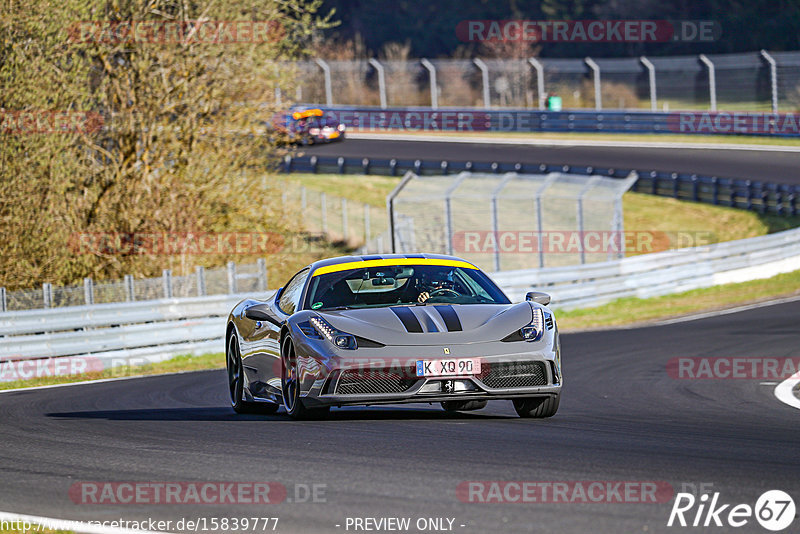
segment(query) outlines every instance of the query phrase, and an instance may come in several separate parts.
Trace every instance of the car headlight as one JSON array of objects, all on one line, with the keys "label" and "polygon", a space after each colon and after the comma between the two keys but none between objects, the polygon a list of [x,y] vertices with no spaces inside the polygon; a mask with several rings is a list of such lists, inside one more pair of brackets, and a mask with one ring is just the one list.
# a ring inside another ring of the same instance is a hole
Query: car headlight
[{"label": "car headlight", "polygon": [[540,337],[541,331],[537,330],[534,326],[529,325],[522,328],[520,332],[522,336],[524,341],[534,341]]},{"label": "car headlight", "polygon": [[[309,323],[320,337],[325,338],[338,348],[343,349],[352,350],[357,349],[357,343],[354,335],[337,330],[326,321],[319,317],[313,317],[309,319]],[[306,334],[308,334],[305,330],[301,328]]]},{"label": "car headlight", "polygon": [[345,124],[339,124],[337,128],[340,132],[344,132],[346,127]]},{"label": "car headlight", "polygon": [[308,130],[311,135],[319,135],[320,131],[320,129],[318,128],[312,128]]},{"label": "car headlight", "polygon": [[533,308],[532,311],[533,317],[531,323],[523,327],[517,332],[516,332],[505,339],[510,341],[514,340],[532,342],[537,341],[541,339],[544,331],[544,315],[541,308]]}]

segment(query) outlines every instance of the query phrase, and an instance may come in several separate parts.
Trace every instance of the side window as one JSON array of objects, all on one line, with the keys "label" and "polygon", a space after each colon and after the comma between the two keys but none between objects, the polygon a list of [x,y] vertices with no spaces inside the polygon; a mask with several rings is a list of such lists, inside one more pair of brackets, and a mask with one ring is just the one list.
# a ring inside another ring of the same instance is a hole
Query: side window
[{"label": "side window", "polygon": [[309,273],[309,269],[304,269],[295,275],[285,286],[279,300],[278,305],[281,310],[288,315],[292,314],[298,309],[303,289]]}]

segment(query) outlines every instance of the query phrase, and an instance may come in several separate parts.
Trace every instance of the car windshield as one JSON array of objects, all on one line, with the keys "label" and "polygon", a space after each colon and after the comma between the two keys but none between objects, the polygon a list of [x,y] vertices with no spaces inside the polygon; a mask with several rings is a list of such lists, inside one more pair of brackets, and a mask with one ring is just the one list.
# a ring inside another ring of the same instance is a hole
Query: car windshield
[{"label": "car windshield", "polygon": [[305,119],[305,123],[308,128],[317,128],[329,126],[330,127],[336,127],[338,124],[332,116],[325,115],[321,117],[317,116],[312,116]]},{"label": "car windshield", "polygon": [[312,276],[304,308],[318,310],[345,308],[379,307],[397,305],[446,303],[451,304],[509,304],[509,300],[485,274],[476,269],[446,266],[423,265],[360,268]]}]

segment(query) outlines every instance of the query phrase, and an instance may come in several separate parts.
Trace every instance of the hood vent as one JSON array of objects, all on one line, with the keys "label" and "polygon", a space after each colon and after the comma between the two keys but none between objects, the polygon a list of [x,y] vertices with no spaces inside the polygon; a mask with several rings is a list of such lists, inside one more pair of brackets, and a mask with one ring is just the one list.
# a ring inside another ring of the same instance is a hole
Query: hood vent
[{"label": "hood vent", "polygon": [[[449,332],[457,332],[464,331],[459,317],[453,306],[449,305],[436,305],[431,307],[419,306],[413,307],[390,307],[392,311],[402,323],[407,332],[412,333],[428,333],[444,331]],[[443,322],[444,330],[437,327],[437,321],[441,325]],[[430,311],[432,308],[435,312]]]}]

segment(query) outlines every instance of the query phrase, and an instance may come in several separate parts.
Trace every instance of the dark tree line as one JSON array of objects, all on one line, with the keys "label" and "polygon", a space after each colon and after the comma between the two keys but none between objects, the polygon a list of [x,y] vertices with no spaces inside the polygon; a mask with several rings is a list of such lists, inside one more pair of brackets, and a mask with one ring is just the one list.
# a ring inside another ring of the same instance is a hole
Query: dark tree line
[{"label": "dark tree line", "polygon": [[800,49],[800,0],[451,0],[416,1],[412,0],[325,0],[323,9],[334,8],[341,25],[329,31],[326,36],[350,39],[358,35],[363,37],[368,48],[377,51],[387,42],[410,42],[413,57],[445,57],[479,53],[478,46],[458,41],[455,28],[460,21],[473,19],[582,20],[600,19],[605,20],[634,19],[657,20],[714,20],[722,32],[714,42],[616,43],[541,43],[540,55],[546,57],[582,57],[588,55],[608,57],[710,53],[729,53],[767,49],[775,51]]}]

